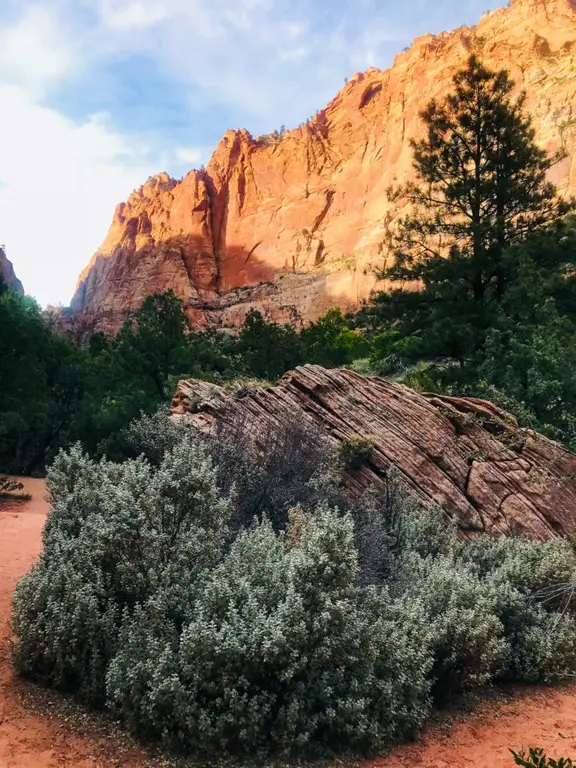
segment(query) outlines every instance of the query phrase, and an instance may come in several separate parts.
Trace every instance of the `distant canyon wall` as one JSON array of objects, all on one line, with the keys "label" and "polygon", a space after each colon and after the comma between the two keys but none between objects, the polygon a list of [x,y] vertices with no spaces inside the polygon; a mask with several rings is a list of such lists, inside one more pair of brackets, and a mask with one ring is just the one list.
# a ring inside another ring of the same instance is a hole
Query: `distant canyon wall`
[{"label": "distant canyon wall", "polygon": [[11,262],[7,257],[4,249],[0,246],[0,278],[4,283],[13,288],[20,293],[24,292],[22,284],[15,274],[13,266]]}]

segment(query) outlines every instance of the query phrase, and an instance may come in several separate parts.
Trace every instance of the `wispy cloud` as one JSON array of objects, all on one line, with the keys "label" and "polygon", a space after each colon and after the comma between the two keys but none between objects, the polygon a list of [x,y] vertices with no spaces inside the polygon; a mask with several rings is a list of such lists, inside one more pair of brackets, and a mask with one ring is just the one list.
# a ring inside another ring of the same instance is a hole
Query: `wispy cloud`
[{"label": "wispy cloud", "polygon": [[31,5],[24,8],[22,15],[13,25],[7,25],[0,28],[0,80],[18,84],[38,95],[44,94],[45,89],[57,83],[79,64],[78,51],[68,36],[65,26],[51,13],[49,8],[38,5]]},{"label": "wispy cloud", "polygon": [[191,166],[198,163],[202,160],[204,154],[201,149],[190,147],[177,147],[174,152],[176,159],[179,163],[185,164]]},{"label": "wispy cloud", "polygon": [[113,28],[143,29],[154,26],[160,22],[170,17],[169,9],[165,5],[134,1],[126,2],[115,0],[102,0],[99,7],[101,18],[106,25]]}]

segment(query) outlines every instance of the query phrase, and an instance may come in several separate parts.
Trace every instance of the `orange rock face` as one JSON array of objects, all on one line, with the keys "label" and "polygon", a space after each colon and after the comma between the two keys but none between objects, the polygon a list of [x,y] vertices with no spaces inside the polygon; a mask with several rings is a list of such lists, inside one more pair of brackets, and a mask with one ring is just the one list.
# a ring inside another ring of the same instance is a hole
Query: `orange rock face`
[{"label": "orange rock face", "polygon": [[540,145],[551,152],[563,147],[566,157],[552,169],[551,179],[562,192],[576,194],[576,0],[513,0],[507,8],[485,14],[476,27],[418,38],[409,50],[398,55],[389,71],[371,69],[350,79],[334,100],[307,125],[285,133],[278,141],[270,137],[255,139],[245,130],[226,132],[205,170],[192,170],[180,183],[163,174],[154,177],[117,209],[105,242],[80,277],[72,306],[75,310],[96,318],[101,329],[116,331],[127,310],[134,309],[151,291],[171,288],[184,299],[193,326],[240,324],[249,308],[258,307],[269,318],[296,323],[317,317],[333,306],[354,309],[375,285],[374,271],[385,262],[385,234],[396,213],[386,194],[389,187],[407,180],[412,174],[412,152],[408,141],[423,131],[419,113],[433,97],[441,97],[450,87],[451,77],[475,51],[490,68],[508,68],[519,89],[527,91],[527,109],[534,121]]},{"label": "orange rock face", "polygon": [[4,283],[21,293],[25,293],[22,284],[15,274],[12,263],[8,259],[3,249],[0,247],[0,278]]}]

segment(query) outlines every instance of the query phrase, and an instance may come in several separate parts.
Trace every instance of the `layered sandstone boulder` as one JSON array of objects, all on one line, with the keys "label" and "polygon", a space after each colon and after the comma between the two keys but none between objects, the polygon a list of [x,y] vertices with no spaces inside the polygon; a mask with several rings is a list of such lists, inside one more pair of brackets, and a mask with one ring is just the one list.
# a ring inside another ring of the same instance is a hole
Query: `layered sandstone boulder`
[{"label": "layered sandstone boulder", "polygon": [[386,235],[397,213],[387,194],[389,187],[408,180],[412,172],[412,153],[409,140],[423,131],[419,113],[433,97],[442,97],[450,87],[451,77],[475,51],[490,68],[507,68],[520,89],[527,91],[526,109],[533,116],[538,143],[548,151],[565,150],[564,159],[552,168],[551,179],[564,193],[576,193],[576,0],[513,0],[507,8],[485,14],[477,26],[419,38],[385,71],[370,69],[351,78],[333,101],[307,124],[278,136],[253,138],[246,130],[226,132],[205,170],[193,170],[179,183],[165,174],[154,177],[116,209],[112,225],[104,243],[80,277],[73,305],[75,311],[98,317],[100,328],[116,330],[127,310],[136,308],[149,292],[171,288],[185,300],[189,317],[195,326],[240,324],[249,308],[258,307],[269,318],[296,323],[315,318],[334,305],[353,310],[375,285],[375,272],[386,261]]},{"label": "layered sandstone boulder", "polygon": [[20,293],[25,293],[21,281],[16,277],[12,263],[8,259],[3,248],[0,247],[0,280],[4,283]]},{"label": "layered sandstone boulder", "polygon": [[180,381],[172,406],[173,413],[207,432],[215,429],[219,420],[238,417],[249,426],[257,447],[266,444],[266,437],[284,421],[309,422],[336,445],[356,437],[369,438],[375,447],[364,466],[347,474],[346,483],[355,496],[370,484],[382,485],[391,466],[423,503],[436,503],[455,521],[465,535],[484,532],[497,536],[515,534],[542,540],[563,536],[576,536],[576,456],[562,446],[530,430],[519,428],[514,418],[488,402],[472,398],[458,398],[419,394],[411,389],[376,376],[363,376],[346,369],[330,370],[308,364],[285,375],[275,387],[242,389],[241,397],[207,382],[194,380]]}]

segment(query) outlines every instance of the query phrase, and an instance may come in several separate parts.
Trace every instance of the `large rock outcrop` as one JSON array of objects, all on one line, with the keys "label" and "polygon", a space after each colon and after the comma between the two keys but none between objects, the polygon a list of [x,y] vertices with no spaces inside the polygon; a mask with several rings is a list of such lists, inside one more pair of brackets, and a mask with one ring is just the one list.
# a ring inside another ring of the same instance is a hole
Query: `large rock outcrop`
[{"label": "large rock outcrop", "polygon": [[332,306],[355,308],[374,286],[374,268],[383,265],[387,229],[395,215],[387,196],[389,186],[409,179],[413,160],[409,140],[422,130],[419,113],[431,98],[445,95],[453,75],[475,51],[490,68],[508,68],[519,89],[527,90],[526,108],[533,118],[538,142],[547,150],[565,149],[565,158],[555,166],[550,176],[563,192],[576,193],[576,0],[513,0],[507,8],[485,14],[477,26],[419,38],[385,71],[370,69],[351,78],[334,100],[308,123],[277,137],[254,138],[245,130],[226,132],[205,170],[193,170],[179,183],[164,173],[152,178],[117,209],[105,242],[80,277],[72,306],[79,312],[98,317],[99,327],[115,331],[127,311],[136,307],[149,292],[171,288],[186,301],[187,311],[194,325],[239,325],[249,307],[256,306],[273,319],[296,322],[317,317]]},{"label": "large rock outcrop", "polygon": [[308,364],[285,375],[274,388],[249,388],[239,399],[226,390],[206,382],[194,380],[181,381],[173,401],[173,413],[206,431],[212,430],[216,422],[235,414],[248,424],[257,446],[284,421],[310,422],[336,444],[358,436],[372,439],[374,447],[371,457],[361,469],[349,472],[345,482],[356,496],[370,484],[381,484],[390,466],[424,503],[438,503],[467,536],[484,531],[496,536],[514,534],[544,540],[562,536],[576,536],[576,456],[566,448],[530,430],[519,428],[514,418],[488,402],[472,398],[457,398],[421,394],[377,376],[362,376],[350,370],[328,370]]},{"label": "large rock outcrop", "polygon": [[8,259],[3,248],[0,247],[0,279],[4,283],[20,293],[24,293],[23,285],[16,276],[12,264]]}]

